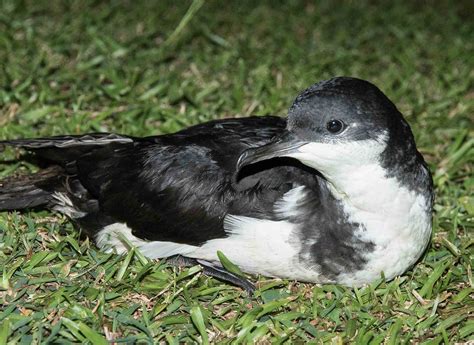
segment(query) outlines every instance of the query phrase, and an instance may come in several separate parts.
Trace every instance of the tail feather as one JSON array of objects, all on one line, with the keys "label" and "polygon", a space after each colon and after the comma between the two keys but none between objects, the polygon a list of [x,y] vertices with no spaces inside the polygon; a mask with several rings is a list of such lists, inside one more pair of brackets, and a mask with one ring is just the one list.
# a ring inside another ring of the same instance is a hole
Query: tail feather
[{"label": "tail feather", "polygon": [[35,153],[39,157],[47,161],[56,163],[63,166],[65,163],[74,161],[79,157],[95,148],[99,148],[108,145],[121,145],[133,143],[133,138],[112,133],[90,133],[92,134],[58,136],[29,139],[21,139],[0,141],[0,152],[6,146],[22,148]]},{"label": "tail feather", "polygon": [[37,173],[23,176],[18,176],[0,181],[0,211],[15,210],[47,206],[52,201],[53,191],[61,187],[62,182],[61,167],[54,166],[43,170]]},{"label": "tail feather", "polygon": [[91,146],[106,145],[114,143],[129,143],[134,142],[132,138],[112,133],[90,133],[92,134],[57,136],[40,138],[28,139],[17,139],[0,141],[0,146],[10,146],[19,147],[31,150],[51,148],[66,148],[82,146]]},{"label": "tail feather", "polygon": [[6,140],[0,142],[0,152],[6,146],[22,148],[32,152],[48,167],[35,174],[23,176],[17,176],[0,181],[0,211],[18,209],[54,206],[54,192],[60,192],[66,189],[66,183],[65,172],[74,173],[73,163],[81,156],[96,149],[106,146],[113,147],[133,144],[134,138],[111,133],[93,133],[82,135],[70,135],[28,139]]}]

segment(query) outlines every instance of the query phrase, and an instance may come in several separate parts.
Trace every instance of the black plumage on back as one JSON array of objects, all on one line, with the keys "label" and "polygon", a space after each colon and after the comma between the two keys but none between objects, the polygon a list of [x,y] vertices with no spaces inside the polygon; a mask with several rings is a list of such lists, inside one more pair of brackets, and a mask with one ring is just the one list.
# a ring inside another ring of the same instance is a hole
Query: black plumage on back
[{"label": "black plumage on back", "polygon": [[47,175],[37,174],[34,179],[24,180],[23,191],[16,191],[22,202],[15,202],[10,196],[13,182],[5,181],[0,193],[0,210],[6,210],[38,207],[55,208],[54,192],[67,193],[77,210],[75,220],[91,236],[107,225],[118,222],[125,223],[132,228],[135,236],[146,240],[167,241],[196,245],[211,239],[224,237],[223,220],[227,213],[248,215],[271,218],[273,203],[301,179],[315,179],[296,163],[274,160],[259,165],[235,180],[235,166],[241,153],[251,147],[262,146],[285,130],[286,120],[276,117],[251,117],[249,118],[218,120],[194,126],[173,134],[138,138],[106,133],[5,141],[0,144],[24,148],[35,153],[38,159],[46,160],[53,168]]}]

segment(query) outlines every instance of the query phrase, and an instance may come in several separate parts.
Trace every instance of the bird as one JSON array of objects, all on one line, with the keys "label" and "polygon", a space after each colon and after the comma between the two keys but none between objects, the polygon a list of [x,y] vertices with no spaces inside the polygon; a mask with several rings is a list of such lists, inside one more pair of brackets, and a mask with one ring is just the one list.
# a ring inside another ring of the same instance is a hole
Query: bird
[{"label": "bird", "polygon": [[26,150],[44,168],[32,175],[8,177],[0,182],[0,211],[31,209],[46,209],[64,214],[102,250],[122,254],[135,247],[150,259],[165,259],[185,265],[200,264],[206,274],[253,291],[254,285],[246,278],[224,268],[218,254],[219,250],[245,273],[312,283],[329,283],[360,287],[383,277],[389,281],[414,266],[428,246],[432,232],[433,184],[428,166],[417,149],[411,129],[401,113],[383,92],[369,81],[351,77],[335,77],[315,84],[300,93],[289,108],[287,117],[257,116],[221,119],[195,125],[171,134],[137,137],[112,133],[95,133],[0,141],[0,145]]}]

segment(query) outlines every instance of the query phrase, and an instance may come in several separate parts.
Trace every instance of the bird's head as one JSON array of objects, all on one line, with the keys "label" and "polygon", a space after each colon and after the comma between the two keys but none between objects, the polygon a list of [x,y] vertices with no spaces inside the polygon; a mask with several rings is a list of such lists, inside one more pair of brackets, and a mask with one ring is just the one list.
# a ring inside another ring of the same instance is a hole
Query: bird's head
[{"label": "bird's head", "polygon": [[346,77],[338,77],[315,84],[302,92],[295,100],[289,110],[286,130],[284,134],[266,145],[244,151],[238,162],[237,169],[260,161],[278,157],[290,157],[296,159],[305,165],[317,170],[329,180],[336,179],[339,174],[366,164],[377,164],[384,165],[397,164],[396,159],[404,159],[406,155],[417,153],[412,133],[408,125],[393,103],[373,84],[359,79]]}]

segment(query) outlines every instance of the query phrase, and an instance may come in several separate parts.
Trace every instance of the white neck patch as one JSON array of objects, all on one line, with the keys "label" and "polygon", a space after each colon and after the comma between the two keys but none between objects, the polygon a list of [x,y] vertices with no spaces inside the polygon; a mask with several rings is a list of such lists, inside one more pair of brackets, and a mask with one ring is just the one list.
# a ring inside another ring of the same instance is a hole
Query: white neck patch
[{"label": "white neck patch", "polygon": [[386,148],[388,136],[385,132],[374,139],[344,142],[323,143],[313,142],[308,143],[300,147],[297,151],[289,156],[298,160],[304,164],[319,171],[330,181],[336,179],[340,176],[346,176],[349,168],[350,169],[364,165],[378,163],[382,153]]}]

